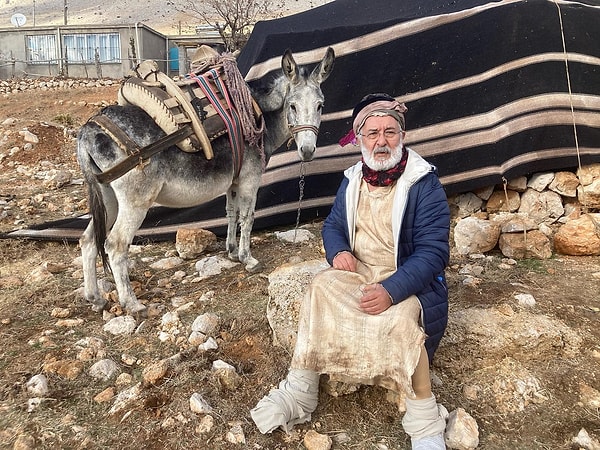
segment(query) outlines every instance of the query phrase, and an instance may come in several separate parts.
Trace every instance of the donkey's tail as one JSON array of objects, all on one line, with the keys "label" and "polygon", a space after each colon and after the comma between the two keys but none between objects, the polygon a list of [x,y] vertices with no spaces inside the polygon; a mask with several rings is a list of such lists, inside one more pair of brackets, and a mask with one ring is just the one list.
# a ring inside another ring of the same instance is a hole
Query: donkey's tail
[{"label": "donkey's tail", "polygon": [[104,269],[110,271],[109,259],[104,246],[107,235],[107,213],[101,185],[97,178],[97,174],[102,172],[96,164],[82,143],[82,135],[84,131],[82,128],[78,141],[77,158],[84,178],[87,186],[89,212],[91,216],[95,244],[97,251],[101,258]]},{"label": "donkey's tail", "polygon": [[88,199],[90,214],[91,214],[94,232],[94,237],[96,248],[101,258],[104,269],[110,272],[111,271],[107,253],[104,246],[107,234],[107,229],[106,225],[107,217],[106,209],[101,188],[99,183],[93,174],[93,181],[87,180],[88,188]]}]

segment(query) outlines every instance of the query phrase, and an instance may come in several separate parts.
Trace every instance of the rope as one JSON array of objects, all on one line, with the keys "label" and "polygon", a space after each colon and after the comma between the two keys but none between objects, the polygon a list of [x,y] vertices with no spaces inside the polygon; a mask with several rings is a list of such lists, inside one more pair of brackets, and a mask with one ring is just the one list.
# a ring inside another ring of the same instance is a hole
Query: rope
[{"label": "rope", "polygon": [[[564,56],[566,76],[567,81],[571,113],[573,124],[573,128],[579,173],[582,168],[581,163],[580,152],[576,122],[575,118],[574,109],[572,90],[571,84],[567,50],[563,23],[561,11],[558,1],[554,0],[557,9],[560,26],[561,36]],[[579,182],[583,191],[585,190],[584,185]],[[585,199],[585,192],[582,198]],[[583,207],[588,207],[584,203]]]},{"label": "rope", "polygon": [[261,117],[260,124],[256,123],[252,101],[253,101],[250,89],[238,69],[236,61],[233,55],[227,53],[220,56],[220,62],[222,63],[225,76],[226,84],[232,99],[233,104],[235,105],[241,120],[242,130],[245,140],[251,145],[257,147],[260,153],[263,172],[266,166],[266,159],[264,151],[264,122]]}]

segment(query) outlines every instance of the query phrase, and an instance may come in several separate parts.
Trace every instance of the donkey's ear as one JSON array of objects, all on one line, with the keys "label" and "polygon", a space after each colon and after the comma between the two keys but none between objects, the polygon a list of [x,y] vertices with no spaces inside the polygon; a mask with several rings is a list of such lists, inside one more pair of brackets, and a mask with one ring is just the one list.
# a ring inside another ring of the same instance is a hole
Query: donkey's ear
[{"label": "donkey's ear", "polygon": [[311,78],[315,80],[319,84],[327,79],[331,73],[334,64],[335,56],[333,48],[329,47],[326,52],[324,57],[319,64],[319,65],[314,68],[311,74]]},{"label": "donkey's ear", "polygon": [[299,78],[299,69],[293,57],[290,49],[287,49],[284,54],[282,58],[282,70],[285,76],[293,83],[297,82]]}]

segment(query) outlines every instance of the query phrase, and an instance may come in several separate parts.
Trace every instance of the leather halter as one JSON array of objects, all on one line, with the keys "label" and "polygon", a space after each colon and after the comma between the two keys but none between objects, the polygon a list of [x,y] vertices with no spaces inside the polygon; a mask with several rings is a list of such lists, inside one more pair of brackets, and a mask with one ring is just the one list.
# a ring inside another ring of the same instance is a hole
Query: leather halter
[{"label": "leather halter", "polygon": [[312,125],[289,125],[289,129],[291,134],[290,140],[289,138],[287,145],[288,149],[289,149],[294,141],[294,137],[298,132],[308,130],[312,131],[317,137],[320,129],[316,126]]}]

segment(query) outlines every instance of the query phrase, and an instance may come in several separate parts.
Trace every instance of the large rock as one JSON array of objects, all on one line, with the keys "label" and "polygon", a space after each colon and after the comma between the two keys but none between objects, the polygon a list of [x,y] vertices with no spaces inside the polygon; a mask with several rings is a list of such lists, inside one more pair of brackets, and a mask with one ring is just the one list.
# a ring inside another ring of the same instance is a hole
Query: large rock
[{"label": "large rock", "polygon": [[539,224],[543,223],[552,224],[564,214],[564,208],[562,202],[561,196],[555,192],[551,191],[547,191],[539,192],[534,189],[529,189],[521,195],[521,203],[518,212],[527,214],[531,218]]},{"label": "large rock", "polygon": [[577,188],[579,185],[579,180],[575,174],[571,172],[561,172],[557,172],[554,178],[547,188],[563,196],[572,198],[577,196]]},{"label": "large rock", "polygon": [[497,244],[501,229],[500,225],[491,221],[472,217],[468,217],[459,221],[454,228],[454,238],[456,249],[459,253],[463,255],[479,253],[483,253],[493,249]]},{"label": "large rock", "polygon": [[518,210],[520,205],[520,197],[518,192],[513,190],[500,191],[494,191],[487,202],[486,209],[488,213],[501,212],[513,212]]},{"label": "large rock", "polygon": [[498,243],[500,249],[503,255],[509,258],[520,259],[526,258],[547,259],[552,256],[552,248],[549,238],[539,230],[532,230],[527,232],[505,233],[501,234]]},{"label": "large rock", "polygon": [[583,206],[589,208],[600,208],[600,164],[594,164],[580,168],[577,173],[580,181],[580,185],[578,188],[578,199]]},{"label": "large rock", "polygon": [[317,273],[331,266],[324,260],[319,259],[295,264],[285,264],[275,269],[268,277],[269,283],[268,289],[269,297],[269,302],[267,310],[267,319],[273,331],[274,344],[286,348],[290,353],[294,351],[297,333],[297,329],[300,307],[306,291],[311,281]]},{"label": "large rock", "polygon": [[577,219],[569,221],[560,227],[554,237],[554,247],[557,252],[568,255],[581,256],[587,255],[594,256],[600,255],[600,213],[586,214]]},{"label": "large rock", "polygon": [[180,257],[184,259],[192,259],[200,256],[203,252],[216,244],[217,240],[216,236],[213,232],[197,227],[182,227],[177,230],[175,247]]}]

